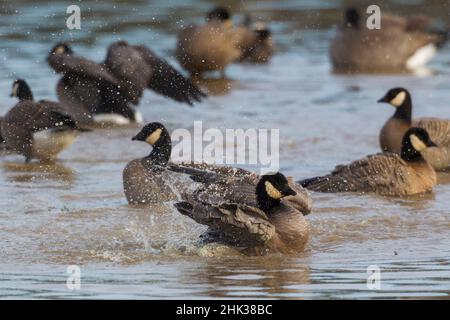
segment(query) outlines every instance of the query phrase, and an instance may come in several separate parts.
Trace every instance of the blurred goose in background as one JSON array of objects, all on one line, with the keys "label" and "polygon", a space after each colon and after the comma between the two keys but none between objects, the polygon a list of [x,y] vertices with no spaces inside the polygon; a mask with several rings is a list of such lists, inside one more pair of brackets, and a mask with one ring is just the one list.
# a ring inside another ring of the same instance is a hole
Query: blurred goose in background
[{"label": "blurred goose in background", "polygon": [[246,176],[242,177],[215,179],[204,184],[192,194],[183,194],[183,201],[174,204],[178,211],[199,223],[209,227],[208,241],[221,243],[232,246],[245,253],[260,255],[271,252],[279,252],[287,254],[302,252],[308,240],[310,231],[309,226],[302,212],[282,201],[285,197],[296,196],[296,192],[291,188],[287,179],[280,173],[261,176],[255,185],[253,181],[248,180]]},{"label": "blurred goose in background", "polygon": [[106,59],[104,63],[99,64],[82,57],[76,56],[68,45],[63,43],[58,44],[53,48],[48,56],[47,61],[54,71],[63,75],[57,86],[58,97],[64,103],[87,109],[92,115],[95,122],[110,122],[118,124],[127,124],[131,122],[143,123],[142,115],[135,111],[131,105],[138,104],[146,88],[151,89],[158,93],[178,101],[192,105],[194,101],[200,101],[205,95],[187,79],[163,60],[159,58],[149,49],[143,46],[132,46],[123,40],[111,45],[108,50]]},{"label": "blurred goose in background", "polygon": [[338,27],[336,35],[332,41],[330,48],[330,55],[332,63],[336,72],[355,73],[382,73],[405,72],[420,72],[424,69],[425,65],[436,53],[446,40],[448,31],[440,32],[431,31],[431,19],[423,16],[418,16],[408,19],[383,13],[381,17],[381,29],[370,30],[366,26],[366,22],[356,9],[350,8],[345,13],[345,20],[342,26]]},{"label": "blurred goose in background", "polygon": [[304,180],[298,182],[304,187],[313,191],[333,193],[342,192],[375,193],[385,196],[404,196],[430,192],[436,183],[436,173],[432,167],[421,155],[427,148],[436,146],[424,129],[420,128],[411,128],[404,134],[401,155],[394,153],[387,153],[371,155],[347,165],[339,165],[331,174]]},{"label": "blurred goose in background", "polygon": [[58,154],[72,144],[80,132],[87,130],[79,128],[75,120],[66,110],[62,105],[56,102],[41,100],[37,102],[33,101],[33,95],[31,89],[24,80],[19,79],[14,81],[11,96],[19,98],[19,101],[11,110],[6,113],[1,123],[1,132],[7,148],[26,157],[27,162],[34,158],[46,161],[50,161],[55,160]]},{"label": "blurred goose in background", "polygon": [[248,13],[245,17],[244,23],[236,28],[236,42],[238,47],[241,51],[241,56],[239,59],[240,62],[265,63],[269,61],[274,52],[274,47],[270,29],[268,27],[264,22],[259,21],[254,23],[251,17]]},{"label": "blurred goose in background", "polygon": [[394,152],[400,154],[402,146],[402,137],[409,128],[414,127],[424,128],[429,134],[434,143],[436,143],[437,147],[425,149],[422,153],[427,162],[432,165],[435,170],[444,170],[450,168],[450,120],[434,118],[422,118],[412,121],[412,100],[409,91],[403,88],[393,88],[388,91],[385,96],[377,102],[391,104],[395,109],[394,115],[388,120],[380,131],[379,140],[382,151],[387,152]]},{"label": "blurred goose in background", "polygon": [[144,89],[151,89],[157,93],[170,98],[176,101],[187,104],[192,106],[196,102],[200,102],[207,96],[190,81],[163,59],[159,58],[152,50],[142,45],[130,45],[125,41],[118,41],[109,46],[105,64],[110,72],[119,79],[122,86],[127,82],[135,96],[141,96]]},{"label": "blurred goose in background", "polygon": [[241,52],[236,45],[236,36],[229,10],[224,7],[216,7],[207,14],[205,25],[190,25],[179,32],[176,51],[176,56],[181,65],[193,76],[199,76],[206,72],[215,71],[219,71],[224,78],[225,76],[225,68],[231,63],[238,60],[241,56]]}]

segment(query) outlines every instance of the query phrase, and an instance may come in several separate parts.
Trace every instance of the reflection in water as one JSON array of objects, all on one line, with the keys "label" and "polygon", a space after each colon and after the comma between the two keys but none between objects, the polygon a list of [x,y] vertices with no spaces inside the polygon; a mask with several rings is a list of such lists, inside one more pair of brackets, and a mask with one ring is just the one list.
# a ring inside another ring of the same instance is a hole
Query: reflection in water
[{"label": "reflection in water", "polygon": [[442,185],[446,184],[450,184],[450,172],[446,171],[447,172],[438,172],[437,175],[437,180],[438,184]]},{"label": "reflection in water", "polygon": [[8,174],[8,180],[15,182],[29,182],[51,180],[64,182],[68,186],[74,182],[75,176],[75,172],[63,164],[59,162],[46,163],[40,162],[21,163],[19,162],[6,162],[2,164],[4,169]]},{"label": "reflection in water", "polygon": [[218,96],[225,95],[232,89],[236,82],[237,81],[226,78],[220,77],[222,78],[192,78],[193,82],[202,89],[205,90],[208,95],[214,95]]},{"label": "reflection in water", "polygon": [[275,256],[262,257],[245,257],[245,265],[241,263],[239,258],[232,257],[217,259],[210,259],[206,261],[197,268],[182,275],[183,282],[192,281],[207,288],[200,294],[208,297],[212,296],[220,298],[229,298],[234,296],[245,298],[261,298],[288,297],[292,295],[302,296],[303,290],[289,289],[288,286],[298,286],[310,284],[309,269],[308,265],[304,261],[290,257]]}]

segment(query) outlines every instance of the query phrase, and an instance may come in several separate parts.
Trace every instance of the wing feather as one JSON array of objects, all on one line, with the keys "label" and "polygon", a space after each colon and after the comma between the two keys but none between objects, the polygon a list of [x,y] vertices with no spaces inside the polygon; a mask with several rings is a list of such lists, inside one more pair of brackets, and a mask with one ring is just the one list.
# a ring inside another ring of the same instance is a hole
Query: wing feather
[{"label": "wing feather", "polygon": [[347,165],[338,166],[331,174],[305,180],[298,182],[303,186],[310,190],[322,192],[377,192],[381,194],[391,194],[394,189],[401,193],[408,187],[408,177],[410,173],[407,164],[396,154],[389,154],[380,154],[372,155]]},{"label": "wing feather", "polygon": [[189,80],[173,67],[166,61],[156,56],[151,50],[144,46],[134,46],[134,49],[138,51],[142,57],[152,69],[151,77],[148,79],[147,84],[148,88],[151,89],[160,94],[171,98],[177,101],[186,103],[191,105],[195,102],[200,102],[206,95]]}]

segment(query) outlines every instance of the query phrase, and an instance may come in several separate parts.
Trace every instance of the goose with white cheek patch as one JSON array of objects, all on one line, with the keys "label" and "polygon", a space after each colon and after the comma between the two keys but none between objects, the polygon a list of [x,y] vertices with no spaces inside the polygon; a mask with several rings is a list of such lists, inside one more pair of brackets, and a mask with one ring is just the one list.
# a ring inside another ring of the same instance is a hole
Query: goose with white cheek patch
[{"label": "goose with white cheek patch", "polygon": [[431,30],[431,19],[424,16],[418,16],[407,19],[383,13],[381,14],[381,29],[369,29],[366,25],[366,16],[361,16],[357,9],[351,8],[345,12],[345,20],[343,25],[339,26],[330,47],[330,56],[335,71],[343,73],[393,73],[410,72],[419,73],[424,70],[426,63],[431,59],[447,40],[448,30],[440,31]]},{"label": "goose with white cheek patch", "polygon": [[309,226],[302,212],[287,204],[283,199],[289,197],[296,196],[296,192],[290,186],[285,176],[280,173],[261,176],[256,185],[243,179],[219,179],[213,182],[202,186],[194,192],[189,194],[183,194],[183,201],[174,204],[178,211],[199,223],[209,227],[207,242],[217,242],[231,246],[246,254],[259,255],[276,252],[287,254],[302,253],[308,240],[310,232]]},{"label": "goose with white cheek patch", "polygon": [[56,102],[41,100],[37,102],[33,101],[33,97],[31,89],[24,80],[18,79],[13,84],[13,90],[11,96],[17,97],[19,101],[13,108],[6,113],[1,123],[1,134],[5,142],[6,147],[10,150],[25,156],[27,162],[34,158],[44,161],[54,161],[59,153],[70,146],[76,139],[79,133],[88,130],[79,128],[75,120],[66,110],[62,105]]},{"label": "goose with white cheek patch", "polygon": [[333,193],[344,192],[369,193],[376,193],[385,196],[406,196],[430,192],[436,184],[436,172],[428,162],[423,158],[422,153],[429,148],[436,146],[424,129],[420,128],[409,128],[403,138],[401,155],[394,153],[387,153],[372,155],[346,165],[337,166],[335,170],[329,175],[307,179],[299,182],[303,187],[313,191]]},{"label": "goose with white cheek patch", "polygon": [[[177,165],[170,162],[172,148],[172,144],[170,134],[163,124],[156,122],[145,125],[139,133],[132,138],[133,141],[142,141],[152,146],[152,150],[150,154],[143,158],[133,160],[127,164],[123,172],[123,181],[124,191],[129,204],[136,205],[143,205],[163,202],[177,199],[178,188],[186,188],[182,181],[174,181],[174,177],[179,173],[186,173],[185,171],[190,166],[203,169],[213,167],[208,165],[183,164],[180,170]],[[191,181],[188,185],[192,185]]]},{"label": "goose with white cheek patch", "polygon": [[434,169],[438,171],[443,170],[447,170],[450,166],[450,120],[434,118],[423,118],[412,120],[412,101],[410,93],[405,88],[393,88],[388,91],[385,96],[377,102],[391,104],[395,109],[395,113],[385,124],[380,132],[379,139],[381,148],[383,152],[394,152],[400,154],[402,146],[402,139],[406,131],[412,127],[417,127],[425,129],[428,133],[432,141],[436,143],[436,147],[424,150],[422,154],[428,163],[432,165]]},{"label": "goose with white cheek patch", "polygon": [[127,164],[123,171],[123,185],[125,194],[129,204],[136,205],[141,205],[161,202],[175,200],[176,196],[170,187],[166,182],[165,174],[167,165],[170,159],[172,146],[170,134],[162,124],[157,122],[146,124],[143,128],[132,140],[145,142],[153,147],[151,153],[147,156],[143,158],[133,160]]},{"label": "goose with white cheek patch", "polygon": [[251,17],[247,16],[245,23],[243,25],[236,27],[236,42],[238,47],[242,52],[239,62],[260,63],[265,63],[269,62],[275,51],[271,31],[265,23],[260,21],[253,23]]}]

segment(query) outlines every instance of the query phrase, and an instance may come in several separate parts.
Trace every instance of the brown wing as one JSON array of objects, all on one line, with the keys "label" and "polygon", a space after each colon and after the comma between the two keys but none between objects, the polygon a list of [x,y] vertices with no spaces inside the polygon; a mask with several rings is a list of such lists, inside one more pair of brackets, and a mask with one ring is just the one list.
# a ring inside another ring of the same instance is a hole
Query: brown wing
[{"label": "brown wing", "polygon": [[219,206],[203,203],[194,199],[187,201],[181,202],[174,204],[179,212],[191,218],[195,221],[199,223],[210,227],[213,232],[217,232],[225,242],[240,246],[251,247],[263,244],[273,238],[275,234],[275,226],[268,220],[266,215],[260,210],[256,208],[239,204],[224,204]]},{"label": "brown wing", "polygon": [[110,72],[120,81],[120,85],[128,92],[132,102],[136,104],[141,98],[151,76],[153,71],[139,52],[134,47],[129,45],[124,41],[120,41],[112,44],[108,49],[107,55],[104,63]]},{"label": "brown wing", "polygon": [[445,120],[434,118],[423,118],[419,119],[413,123],[413,126],[424,128],[429,134],[431,139],[435,143],[439,146],[443,146],[450,147],[450,120]]},{"label": "brown wing", "polygon": [[247,170],[240,168],[229,167],[203,163],[183,163],[179,164],[170,164],[169,167],[170,170],[190,175],[193,180],[197,182],[206,183],[213,183],[218,179],[222,179],[228,177],[247,177],[247,179],[253,180],[255,185],[259,179],[259,176]]},{"label": "brown wing", "polygon": [[1,131],[7,145],[18,152],[28,152],[31,146],[33,133],[43,130],[52,129],[64,130],[76,128],[76,123],[65,111],[56,104],[47,104],[44,102],[22,101],[12,108],[5,116],[2,122]]},{"label": "brown wing", "polygon": [[297,194],[294,196],[289,196],[282,199],[281,202],[291,207],[300,212],[304,215],[308,215],[312,210],[312,201],[311,197],[306,189],[305,189],[300,185],[293,181],[292,177],[288,177],[289,185]]},{"label": "brown wing", "polygon": [[376,192],[383,195],[389,195],[393,193],[403,194],[407,193],[408,184],[408,180],[410,173],[407,164],[396,154],[385,154],[372,155],[347,165],[339,166],[330,174],[325,176],[308,179],[298,182],[303,186],[310,190],[322,192]]},{"label": "brown wing", "polygon": [[[202,190],[207,190],[201,195],[204,201],[212,201],[216,203],[237,202],[253,206],[257,206],[255,190],[257,184],[261,176],[244,169],[207,164],[184,163],[180,165],[169,165],[168,169],[177,172],[188,174],[195,181],[204,185]],[[306,215],[310,213],[312,209],[312,199],[307,191],[289,177],[288,180],[292,189],[296,191],[297,195],[287,197],[282,199],[283,203]]]},{"label": "brown wing", "polygon": [[129,113],[128,101],[136,104],[138,102],[134,93],[125,86],[121,87],[121,83],[108,71],[106,66],[94,62],[87,59],[72,55],[62,54],[53,54],[48,57],[48,64],[58,73],[64,74],[58,85],[57,90],[59,99],[64,102],[73,106],[81,105],[85,107],[92,113],[109,112],[114,112],[124,110]]},{"label": "brown wing", "polygon": [[[245,169],[201,163],[183,163],[179,165],[170,164],[168,169],[177,172],[187,174],[195,181],[204,184],[204,188],[208,187],[215,188],[214,192],[208,195],[220,200],[231,201],[239,199],[249,205],[256,206],[256,200],[255,189],[260,177],[260,176]],[[301,186],[295,182],[290,176],[288,180],[291,187],[298,195],[283,198],[282,202],[292,207],[305,215],[309,214],[312,209],[312,200],[308,192]]]},{"label": "brown wing", "polygon": [[163,59],[156,56],[151,50],[144,46],[134,46],[134,49],[138,51],[153,71],[147,83],[148,88],[151,89],[160,94],[180,102],[184,102],[191,105],[195,102],[200,102],[206,95],[190,81]]},{"label": "brown wing", "polygon": [[39,103],[47,106],[55,110],[59,110],[64,113],[70,116],[76,123],[78,128],[84,125],[88,125],[93,122],[92,117],[87,109],[81,105],[76,106],[63,103],[46,100],[40,100]]},{"label": "brown wing", "polygon": [[421,118],[412,125],[424,128],[428,132],[430,136],[432,141],[437,144],[437,147],[428,148],[422,152],[423,156],[427,162],[431,164],[436,170],[446,170],[450,165],[450,121],[433,118]]},{"label": "brown wing", "polygon": [[58,103],[43,100],[38,102],[26,101],[19,103],[8,112],[5,116],[5,120],[8,124],[8,126],[16,126],[28,131],[30,128],[32,132],[55,128],[59,128],[65,125],[69,125],[71,127],[75,127],[75,123],[65,111]]},{"label": "brown wing", "polygon": [[62,54],[53,54],[48,57],[48,61],[49,65],[53,68],[55,72],[65,75],[71,75],[76,78],[89,79],[94,80],[98,82],[106,82],[112,84],[116,86],[119,85],[118,80],[108,71],[106,67],[96,63],[90,60],[72,55]]}]

